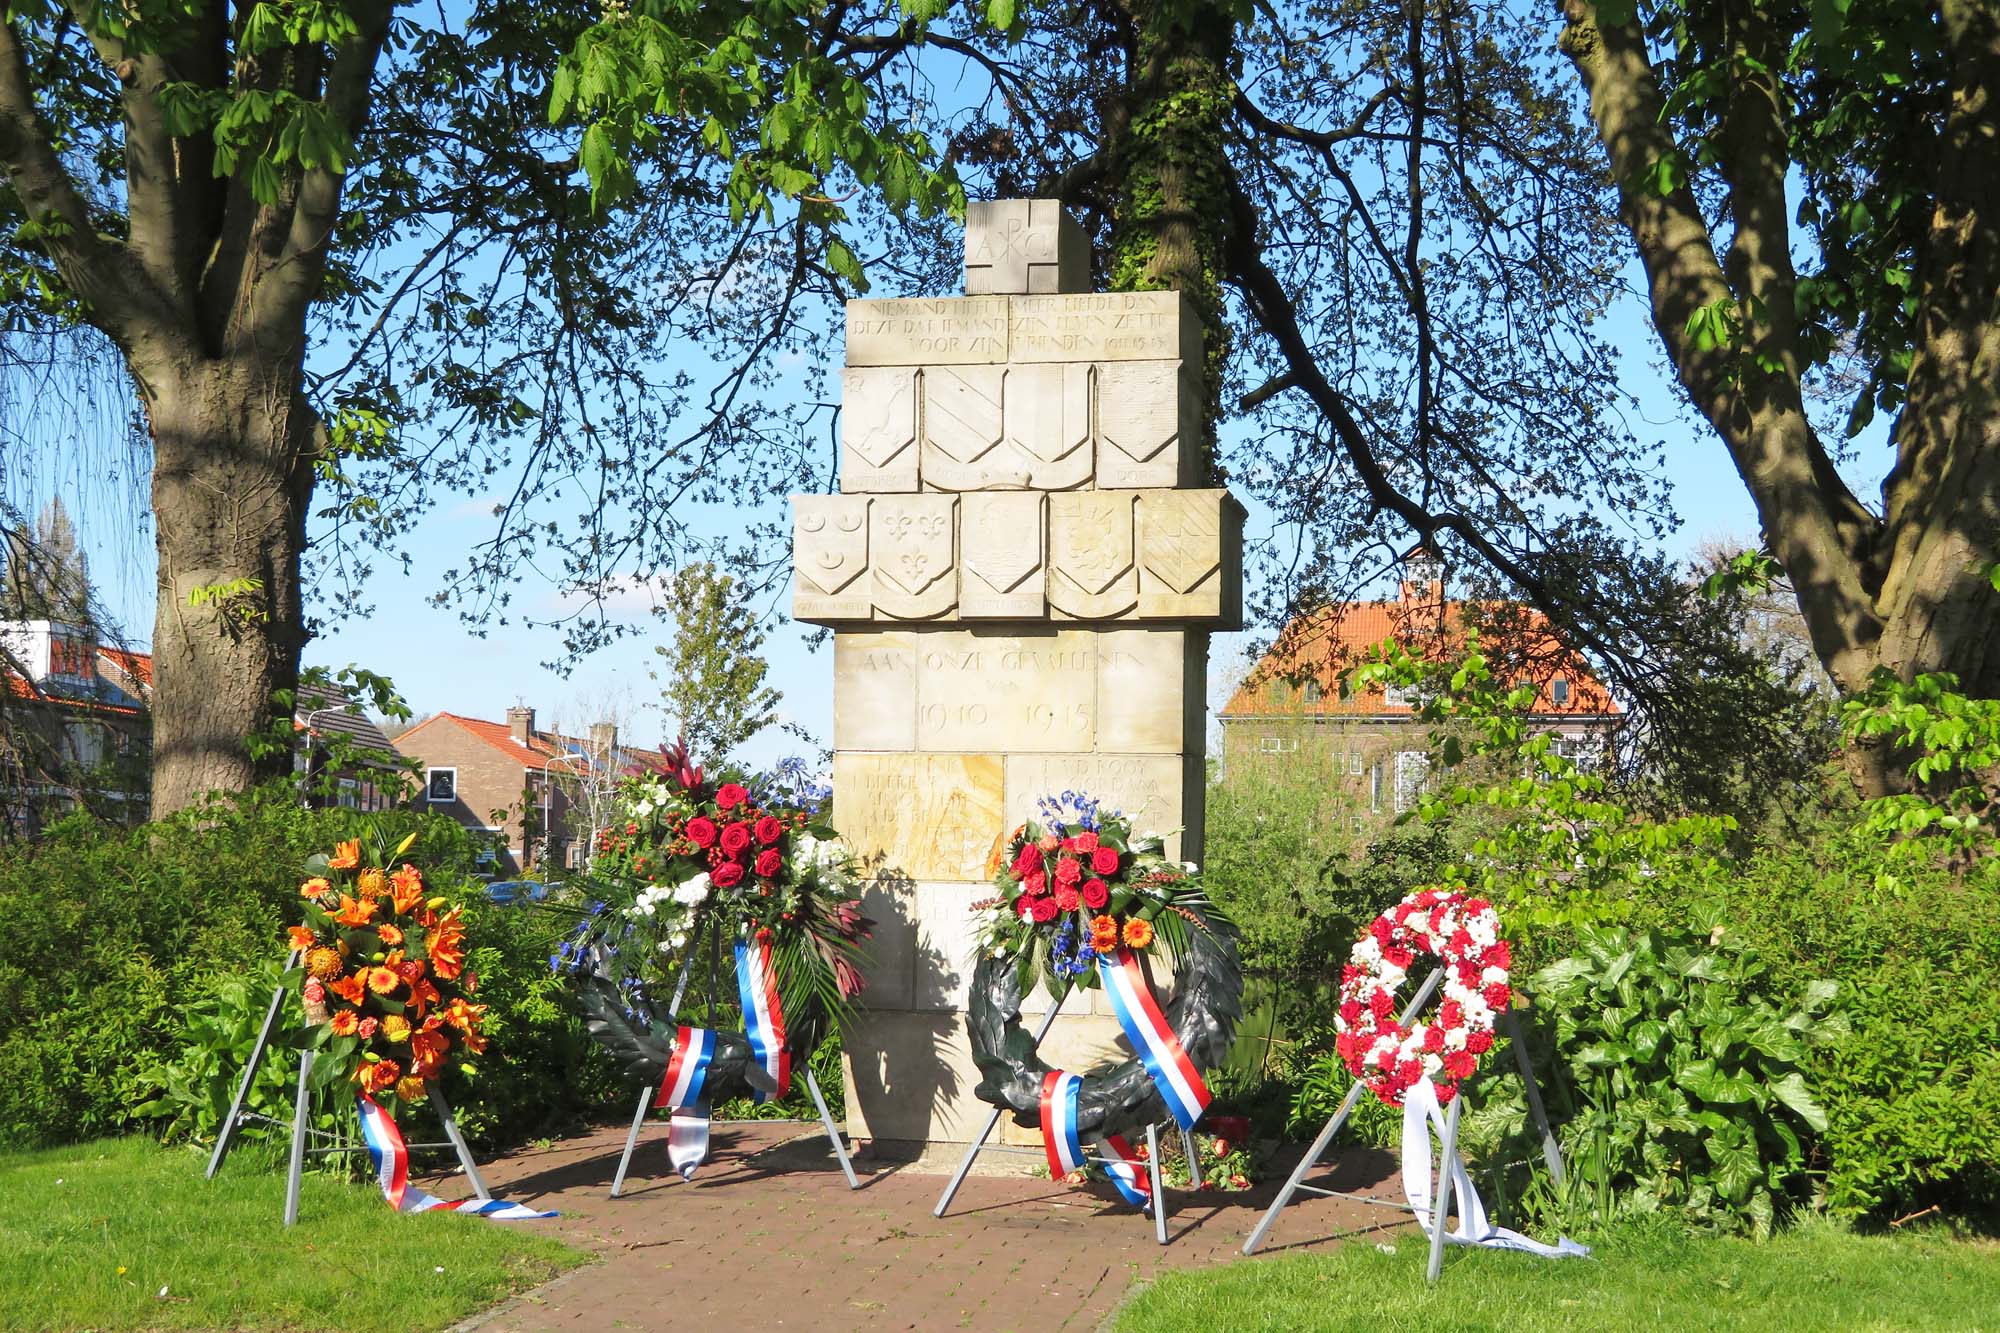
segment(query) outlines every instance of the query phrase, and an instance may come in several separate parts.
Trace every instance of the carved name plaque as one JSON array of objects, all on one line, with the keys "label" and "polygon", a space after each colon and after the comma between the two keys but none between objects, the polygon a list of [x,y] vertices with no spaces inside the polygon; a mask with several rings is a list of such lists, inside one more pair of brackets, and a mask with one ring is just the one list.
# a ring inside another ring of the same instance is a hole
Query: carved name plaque
[{"label": "carved name plaque", "polygon": [[1049,498],[1049,606],[1073,619],[1112,619],[1132,612],[1138,601],[1138,578],[1134,560],[1133,525],[1134,492],[1089,491],[1052,494]]},{"label": "carved name plaque", "polygon": [[1004,773],[1001,756],[990,754],[869,754],[841,752],[834,757],[834,820],[850,850],[868,871],[921,880],[983,880],[986,860],[994,841],[1003,834]]},{"label": "carved name plaque", "polygon": [[952,611],[957,601],[955,513],[958,499],[953,495],[881,495],[872,501],[869,521],[875,610],[879,616],[897,619],[929,619]]},{"label": "carved name plaque", "polygon": [[1139,616],[1143,619],[1164,619],[1197,622],[1234,622],[1240,619],[1240,552],[1241,508],[1227,490],[1153,490],[1139,493],[1138,513],[1139,585]]},{"label": "carved name plaque", "polygon": [[1087,290],[1089,275],[1088,237],[1056,200],[1007,200],[968,203],[963,287],[968,295],[1079,292]]},{"label": "carved name plaque", "polygon": [[1197,379],[1199,370],[1177,361],[1124,361],[1101,363],[1096,369],[1096,485],[1101,488],[1173,487],[1194,485],[1198,471],[1201,421]]},{"label": "carved name plaque", "polygon": [[1008,360],[1008,299],[1004,297],[967,297],[938,299],[852,300],[846,306],[847,364],[853,366],[964,364],[1000,363]]},{"label": "carved name plaque", "polygon": [[1183,360],[1198,364],[1202,353],[1200,324],[1185,297],[1176,292],[1129,293],[1014,297],[1010,302],[1009,359],[1016,362],[1142,360]]},{"label": "carved name plaque", "polygon": [[1045,609],[1043,496],[1036,492],[985,492],[961,496],[959,615],[963,618],[992,618],[1043,619]]},{"label": "carved name plaque", "polygon": [[1091,749],[1094,737],[1097,655],[1092,631],[1072,630],[1019,635],[960,632],[924,633],[917,646],[917,730],[919,747],[926,750]]},{"label": "carved name plaque", "polygon": [[869,502],[867,496],[824,496],[794,495],[794,618],[806,621],[843,621],[869,618],[872,608],[872,588],[865,576],[869,567]]},{"label": "carved name plaque", "polygon": [[841,488],[847,492],[893,492],[917,490],[919,481],[917,435],[917,370],[909,368],[875,367],[844,370],[842,378],[841,436],[842,449]]}]

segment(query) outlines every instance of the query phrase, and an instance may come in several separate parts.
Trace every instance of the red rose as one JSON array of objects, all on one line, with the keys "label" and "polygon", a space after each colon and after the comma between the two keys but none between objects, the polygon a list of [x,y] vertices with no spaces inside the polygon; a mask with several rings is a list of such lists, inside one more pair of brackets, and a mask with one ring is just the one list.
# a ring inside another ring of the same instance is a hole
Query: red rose
[{"label": "red rose", "polygon": [[1079,905],[1079,893],[1075,888],[1067,886],[1058,887],[1053,896],[1053,900],[1059,910],[1066,913],[1076,911]]},{"label": "red rose", "polygon": [[1074,852],[1079,850],[1076,837],[1067,837],[1060,840],[1060,849],[1066,852]]},{"label": "red rose", "polygon": [[1023,890],[1026,895],[1032,897],[1040,896],[1047,891],[1046,878],[1040,870],[1035,870],[1027,875],[1023,882]]},{"label": "red rose", "polygon": [[1051,897],[1039,897],[1032,900],[1032,914],[1034,921],[1038,924],[1045,924],[1053,920],[1058,914],[1058,906]]},{"label": "red rose", "polygon": [[729,824],[722,829],[720,836],[720,847],[727,854],[733,857],[739,854],[749,846],[752,840],[752,834],[749,827],[740,822]]},{"label": "red rose", "polygon": [[688,821],[683,832],[688,839],[700,847],[707,848],[714,845],[717,835],[717,827],[713,821],[704,816],[696,816]]},{"label": "red rose", "polygon": [[1385,946],[1390,945],[1395,928],[1386,918],[1378,917],[1369,926],[1369,933],[1375,937],[1379,944]]},{"label": "red rose", "polygon": [[1116,872],[1119,867],[1119,854],[1113,849],[1100,846],[1091,853],[1091,867],[1098,875],[1108,875]]},{"label": "red rose", "polygon": [[1103,908],[1108,901],[1108,888],[1101,879],[1094,878],[1084,882],[1080,889],[1080,896],[1084,905],[1094,911]]},{"label": "red rose", "polygon": [[1084,831],[1075,836],[1074,841],[1076,851],[1084,853],[1094,852],[1099,846],[1099,835],[1093,831]]},{"label": "red rose", "polygon": [[1384,961],[1398,968],[1407,970],[1413,963],[1415,959],[1413,951],[1406,947],[1398,945],[1389,947],[1383,951]]},{"label": "red rose", "polygon": [[1481,992],[1482,997],[1491,1008],[1497,1012],[1507,1008],[1511,998],[1510,987],[1504,983],[1494,983],[1484,987]]},{"label": "red rose", "polygon": [[711,871],[711,882],[718,888],[731,888],[740,883],[744,875],[744,868],[734,861],[724,861]]},{"label": "red rose", "polygon": [[716,799],[718,808],[726,811],[747,801],[750,793],[742,785],[734,783],[725,783],[718,788]]},{"label": "red rose", "polygon": [[776,876],[783,867],[783,857],[780,851],[774,848],[767,848],[757,856],[754,865],[754,870],[757,875],[768,878]]},{"label": "red rose", "polygon": [[756,821],[754,828],[756,840],[761,844],[767,846],[775,845],[782,838],[784,831],[784,823],[775,817],[767,815]]},{"label": "red rose", "polygon": [[1019,916],[1026,920],[1033,920],[1032,911],[1035,899],[1024,894],[1015,900],[1014,906]]},{"label": "red rose", "polygon": [[1055,869],[1055,879],[1057,884],[1067,886],[1076,884],[1082,877],[1082,868],[1078,861],[1071,857],[1065,856],[1058,860]]}]

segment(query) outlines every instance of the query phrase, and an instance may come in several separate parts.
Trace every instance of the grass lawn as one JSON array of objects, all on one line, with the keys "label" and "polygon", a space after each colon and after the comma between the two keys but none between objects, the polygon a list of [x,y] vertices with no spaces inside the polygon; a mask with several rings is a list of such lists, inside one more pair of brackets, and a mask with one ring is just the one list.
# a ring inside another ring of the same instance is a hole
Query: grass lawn
[{"label": "grass lawn", "polygon": [[1622,1230],[1596,1243],[1591,1259],[1553,1261],[1494,1251],[1447,1248],[1444,1274],[1434,1288],[1422,1282],[1428,1247],[1414,1232],[1400,1236],[1391,1255],[1359,1240],[1327,1254],[1282,1256],[1163,1276],[1127,1300],[1114,1327],[1138,1333],[1263,1329],[1472,1330],[1781,1330],[2000,1329],[2000,1244],[1952,1239],[1941,1233],[1886,1237],[1856,1235],[1827,1224],[1813,1224],[1766,1242],[1682,1237],[1661,1226]]},{"label": "grass lawn", "polygon": [[131,1138],[35,1152],[0,1154],[0,1329],[261,1328],[414,1331],[440,1327],[587,1259],[537,1230],[548,1223],[500,1223],[442,1213],[404,1216],[391,1213],[377,1190],[308,1172],[297,1227],[283,1228],[283,1162],[256,1144],[237,1149],[215,1182],[203,1181],[204,1154]]}]

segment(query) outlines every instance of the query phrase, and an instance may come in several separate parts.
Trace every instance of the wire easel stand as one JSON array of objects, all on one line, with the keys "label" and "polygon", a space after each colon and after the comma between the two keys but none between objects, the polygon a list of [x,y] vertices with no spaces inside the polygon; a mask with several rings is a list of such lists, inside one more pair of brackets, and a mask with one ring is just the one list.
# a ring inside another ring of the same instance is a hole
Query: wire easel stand
[{"label": "wire easel stand", "polygon": [[[1357,1079],[1245,1242],[1241,1252],[1250,1256],[1263,1244],[1282,1210],[1299,1191],[1321,1197],[1340,1198],[1405,1212],[1418,1212],[1407,1203],[1370,1195],[1328,1189],[1304,1184],[1366,1090],[1365,1082]],[[1446,1113],[1446,1125],[1439,1156],[1434,1209],[1431,1219],[1426,1280],[1434,1283],[1440,1275],[1446,1225],[1452,1203],[1454,1168],[1458,1163],[1456,1139],[1463,1096],[1453,1097]],[[1558,1142],[1549,1121],[1515,1015],[1511,1008],[1501,1016],[1523,1079],[1531,1119],[1541,1136],[1542,1154],[1558,1189],[1565,1180],[1565,1169]],[[1398,1017],[1399,1025],[1406,1027],[1437,990],[1445,975],[1444,966],[1435,969]],[[1413,1164],[1405,1161],[1403,1171],[1413,1170]],[[1428,1156],[1421,1169],[1430,1172]]]},{"label": "wire easel stand", "polygon": [[[316,1052],[302,1048],[295,1094],[283,1225],[294,1226],[298,1217],[304,1157],[366,1152],[365,1143],[311,1128],[308,1124],[311,1100],[309,1082]],[[269,1048],[288,989],[282,982],[274,990],[258,1036],[205,1171],[205,1179],[213,1179],[220,1170],[242,1126],[247,1123],[283,1124],[271,1117],[244,1111],[249,1091]],[[428,1098],[437,1111],[447,1140],[440,1142],[407,1144],[410,1150],[453,1148],[475,1196],[483,1202],[491,1198],[437,1080],[426,1083]],[[287,972],[299,962],[300,954],[293,950],[284,966]],[[308,1138],[335,1140],[331,1145],[307,1147]]]},{"label": "wire easel stand", "polygon": [[[1044,1150],[1003,1144],[987,1145],[999,1123],[1004,1109],[995,1106],[990,1111],[979,1135],[968,1147],[966,1154],[949,1180],[932,1214],[937,1217],[943,1217],[981,1151],[1044,1157]],[[1147,1124],[1148,1166],[1152,1217],[1157,1244],[1168,1244],[1167,1215],[1158,1143],[1158,1126],[1156,1122]],[[1201,1183],[1199,1157],[1190,1131],[1180,1130],[1190,1174],[1190,1186],[1199,1190]],[[1052,1004],[1035,1035],[1035,1044],[1038,1048],[1051,1029],[1067,997],[1067,993]],[[1108,1167],[1114,1164],[1113,1159],[1087,1153],[1085,1161]]]},{"label": "wire easel stand", "polygon": [[[715,988],[720,966],[720,931],[711,914],[703,914],[684,952],[669,1011],[669,1021],[677,1024],[696,952],[705,936],[711,944],[708,986],[709,1014],[713,1015],[718,1007]],[[803,1061],[806,1086],[850,1190],[860,1189],[860,1185],[839,1129],[834,1122],[809,1061]],[[643,1127],[657,1094],[657,1086],[649,1084],[642,1089],[610,1191],[611,1198],[621,1197],[628,1170]]]}]

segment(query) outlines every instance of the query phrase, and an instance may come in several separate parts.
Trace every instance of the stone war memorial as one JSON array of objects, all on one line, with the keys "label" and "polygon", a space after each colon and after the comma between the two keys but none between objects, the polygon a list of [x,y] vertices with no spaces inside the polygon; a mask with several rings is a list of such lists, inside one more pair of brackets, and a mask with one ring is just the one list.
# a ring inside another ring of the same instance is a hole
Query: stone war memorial
[{"label": "stone war memorial", "polygon": [[[1046,794],[1085,790],[1167,840],[1170,857],[1201,859],[1208,634],[1240,626],[1242,508],[1228,491],[1208,486],[1200,322],[1179,292],[1090,293],[1087,238],[1053,201],[1007,200],[970,206],[962,297],[849,301],[842,389],[839,495],[794,497],[795,619],[834,629],[834,823],[872,876],[864,906],[875,922],[867,1003],[846,1045],[849,1132],[893,1156],[972,1139],[982,1115],[963,1015],[973,950],[971,904],[991,896],[994,850]],[[1079,1070],[1126,1051],[1102,991],[1074,994],[1041,1048],[1047,1059]],[[1049,1000],[1039,991],[1022,1008],[1045,1013]]]}]

